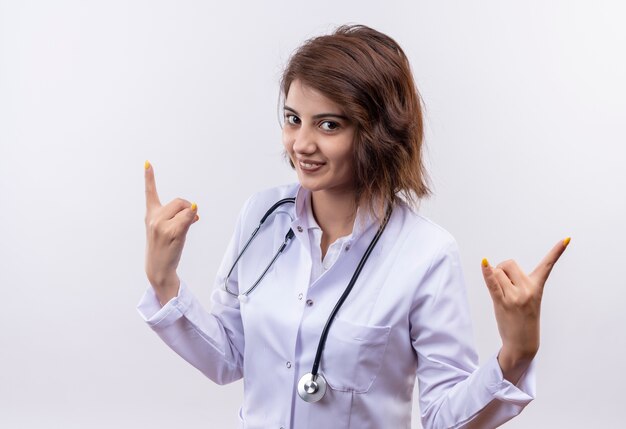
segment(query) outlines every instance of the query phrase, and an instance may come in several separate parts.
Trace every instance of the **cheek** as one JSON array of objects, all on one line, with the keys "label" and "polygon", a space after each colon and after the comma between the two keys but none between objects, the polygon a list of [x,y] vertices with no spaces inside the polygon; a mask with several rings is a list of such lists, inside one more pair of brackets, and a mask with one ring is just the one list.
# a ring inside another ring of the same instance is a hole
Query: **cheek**
[{"label": "cheek", "polygon": [[344,171],[345,175],[351,178],[354,176],[355,172],[352,157],[350,157],[345,160],[344,166],[345,164]]},{"label": "cheek", "polygon": [[347,169],[352,170],[353,166],[353,144],[351,138],[347,141],[343,141],[341,146],[342,148],[341,153],[338,155],[341,160],[341,162]]},{"label": "cheek", "polygon": [[344,167],[344,174],[351,178],[354,176],[355,170],[353,148],[350,144],[348,150],[344,151],[342,155],[342,163]]},{"label": "cheek", "polygon": [[291,153],[292,151],[293,143],[293,139],[290,132],[283,129],[282,134],[282,143],[285,149],[286,150]]}]

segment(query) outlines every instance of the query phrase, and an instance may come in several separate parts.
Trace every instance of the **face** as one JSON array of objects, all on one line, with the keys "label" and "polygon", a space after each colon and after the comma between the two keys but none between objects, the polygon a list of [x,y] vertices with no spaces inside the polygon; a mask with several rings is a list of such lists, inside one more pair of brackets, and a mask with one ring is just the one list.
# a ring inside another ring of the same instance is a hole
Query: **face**
[{"label": "face", "polygon": [[341,107],[316,90],[303,84],[298,80],[294,80],[291,84],[285,102],[284,111],[283,144],[293,163],[297,172],[300,184],[313,192],[354,192],[354,171],[352,157],[352,151],[355,127],[345,115]]}]

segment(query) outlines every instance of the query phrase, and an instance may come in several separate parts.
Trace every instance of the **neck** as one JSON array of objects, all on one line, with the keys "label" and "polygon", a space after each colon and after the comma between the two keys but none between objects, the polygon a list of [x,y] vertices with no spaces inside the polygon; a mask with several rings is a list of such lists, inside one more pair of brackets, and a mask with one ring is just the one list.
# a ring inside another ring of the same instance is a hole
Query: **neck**
[{"label": "neck", "polygon": [[349,235],[352,231],[353,226],[357,210],[357,206],[352,192],[346,193],[334,193],[327,191],[312,192],[311,198],[313,214],[324,235],[331,242],[342,236]]}]

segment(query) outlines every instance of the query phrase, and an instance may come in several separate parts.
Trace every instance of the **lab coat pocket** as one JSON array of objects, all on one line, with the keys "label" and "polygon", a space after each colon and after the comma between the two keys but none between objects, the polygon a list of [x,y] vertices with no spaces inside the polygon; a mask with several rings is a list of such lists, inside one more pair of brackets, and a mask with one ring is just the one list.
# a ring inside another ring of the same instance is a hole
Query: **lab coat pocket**
[{"label": "lab coat pocket", "polygon": [[358,393],[364,393],[368,391],[379,373],[387,346],[391,326],[370,326],[358,325],[348,321],[336,318],[330,328],[326,345],[321,357],[321,372],[326,379],[329,386],[334,390]]}]

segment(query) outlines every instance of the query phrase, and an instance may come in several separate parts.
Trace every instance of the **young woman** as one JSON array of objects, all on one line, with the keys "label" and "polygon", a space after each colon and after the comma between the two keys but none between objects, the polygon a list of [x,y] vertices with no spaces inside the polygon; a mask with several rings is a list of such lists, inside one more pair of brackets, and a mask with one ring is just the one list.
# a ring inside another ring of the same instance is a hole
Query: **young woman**
[{"label": "young woman", "polygon": [[456,242],[446,231],[415,212],[416,201],[428,194],[422,157],[423,126],[420,100],[405,54],[393,39],[366,26],[343,26],[331,34],[309,40],[291,57],[281,81],[284,100],[283,145],[300,183],[262,191],[246,201],[217,276],[210,312],[205,311],[176,272],[188,228],[198,219],[196,205],[179,198],[162,207],[157,195],[153,168],[146,162],[147,237],[146,272],[151,284],[138,307],[143,317],[170,347],[219,385],[244,378],[244,402],[239,414],[242,428],[410,428],[413,391],[416,376],[424,428],[494,428],[518,414],[534,397],[533,360],[539,345],[539,318],[542,290],[551,269],[570,240],[559,241],[529,276],[510,260],[493,267],[483,259],[482,270],[493,301],[503,346],[478,368],[464,283]]}]

